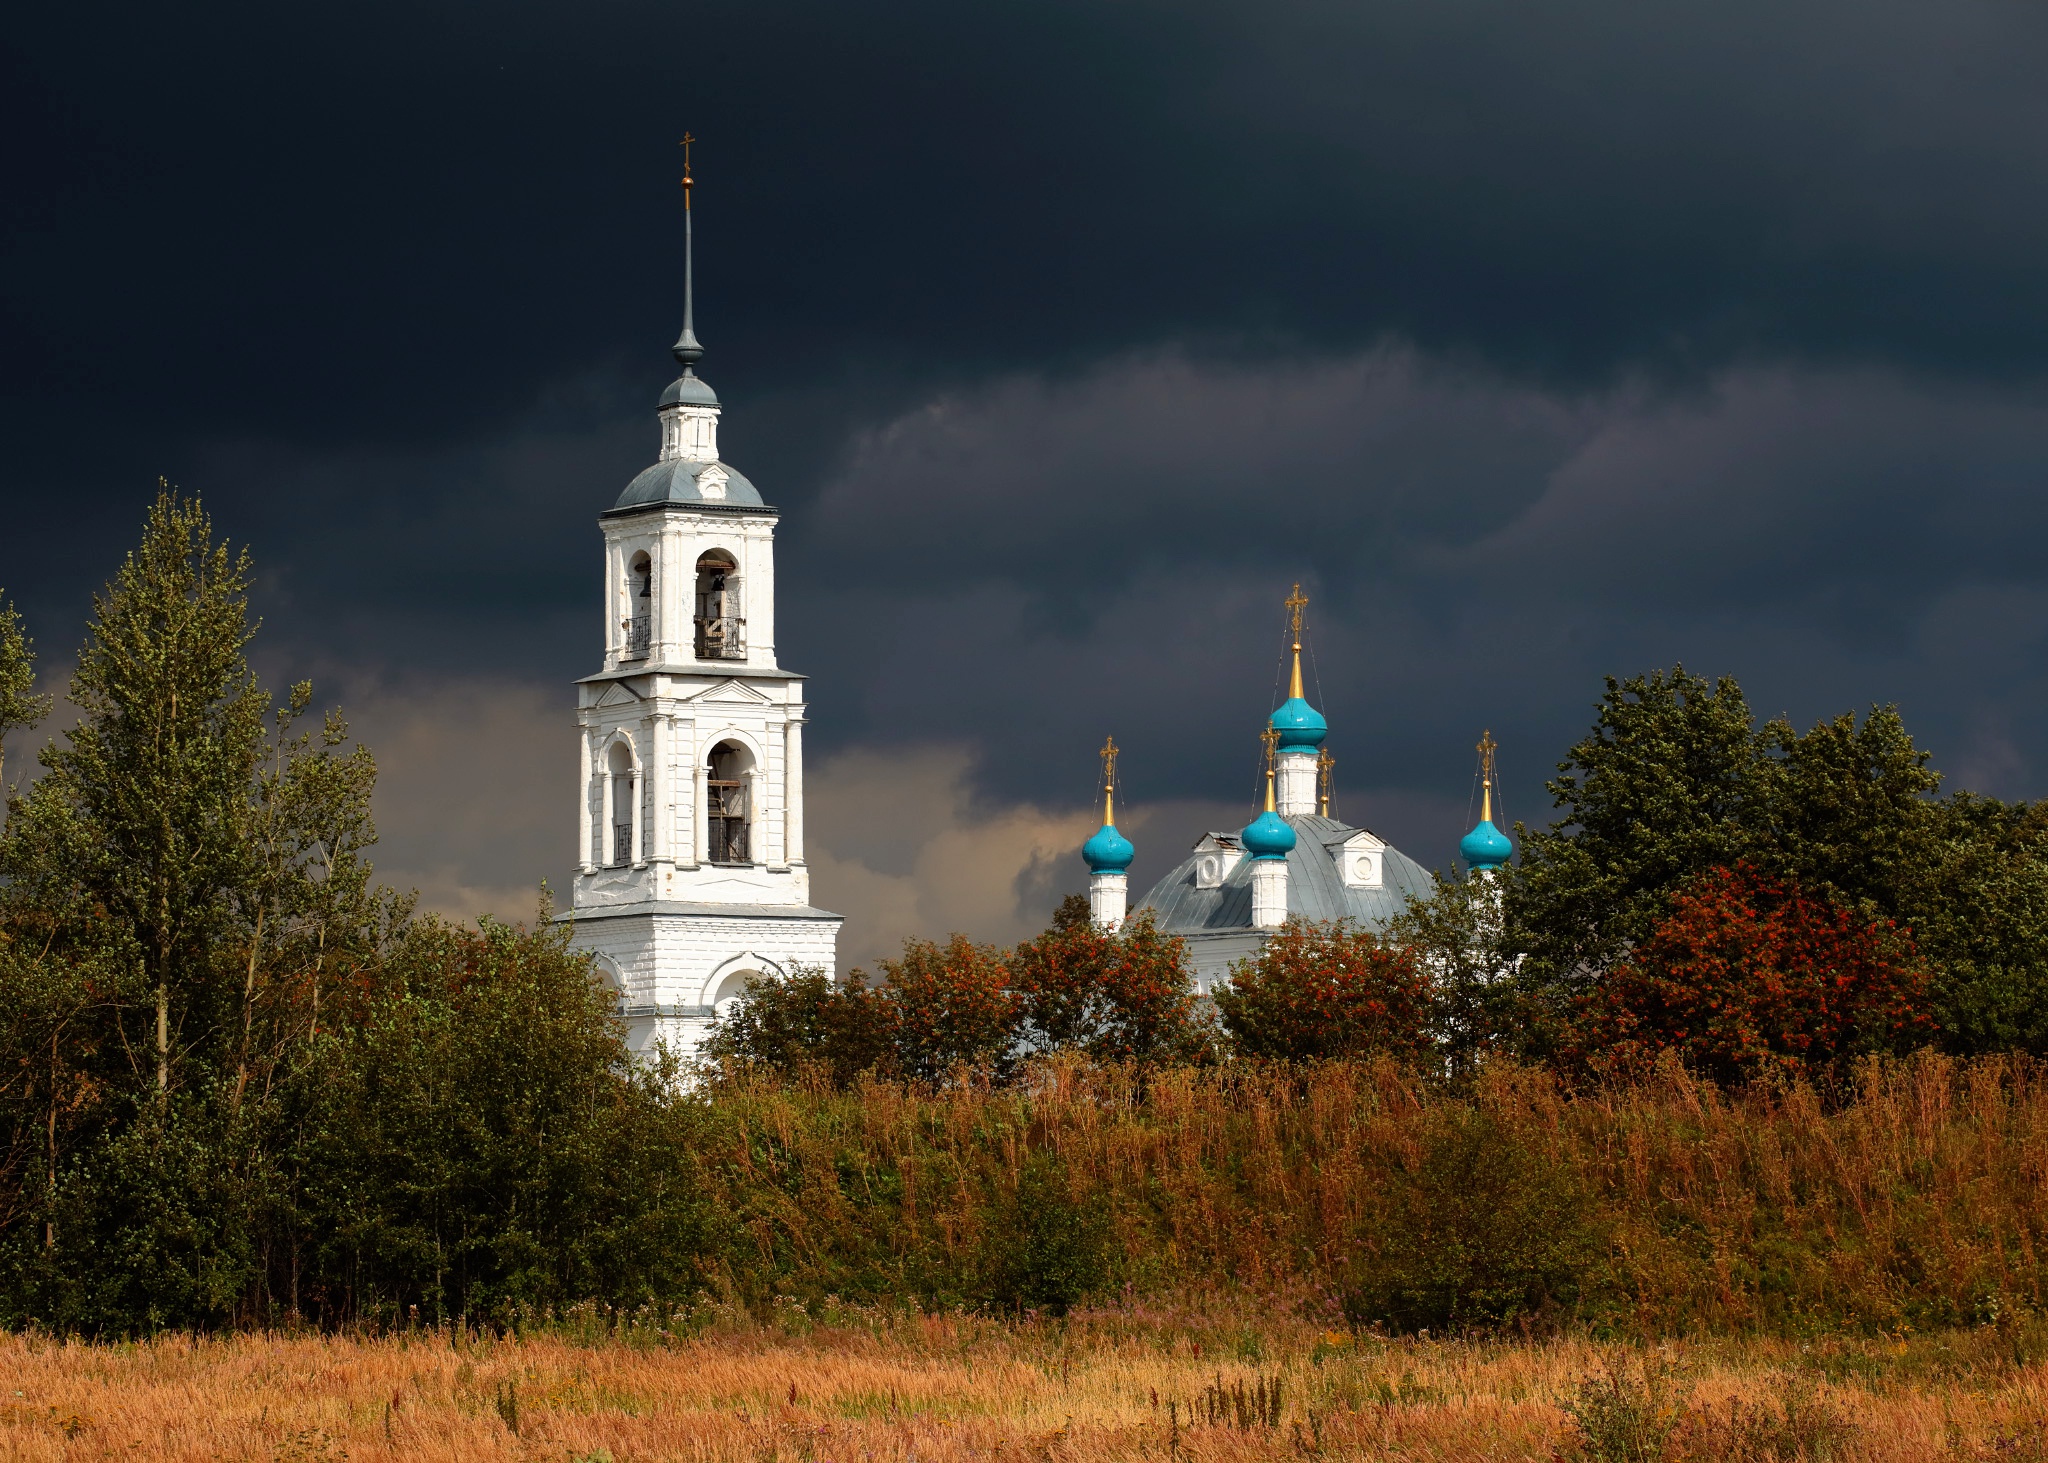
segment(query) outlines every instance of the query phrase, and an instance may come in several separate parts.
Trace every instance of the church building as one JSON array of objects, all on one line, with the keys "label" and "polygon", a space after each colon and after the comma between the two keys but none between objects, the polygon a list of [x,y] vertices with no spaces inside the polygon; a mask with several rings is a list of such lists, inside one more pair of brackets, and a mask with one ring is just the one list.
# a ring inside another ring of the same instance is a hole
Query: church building
[{"label": "church building", "polygon": [[[1152,910],[1160,929],[1185,940],[1198,993],[1206,995],[1228,980],[1232,963],[1255,957],[1271,932],[1293,918],[1319,923],[1345,919],[1362,928],[1379,929],[1403,910],[1411,897],[1427,897],[1436,886],[1430,871],[1367,829],[1351,826],[1331,816],[1327,722],[1305,697],[1301,666],[1301,616],[1307,602],[1297,586],[1288,601],[1292,642],[1289,696],[1272,714],[1262,734],[1266,749],[1263,808],[1242,830],[1207,832],[1182,862],[1148,891],[1137,906]],[[1128,870],[1136,850],[1113,826],[1113,803],[1105,803],[1105,826],[1082,847],[1091,882],[1091,910],[1097,925],[1115,929],[1126,916]],[[1495,869],[1512,855],[1512,844],[1491,824],[1491,760],[1483,773],[1488,798],[1481,820],[1459,847],[1474,871]]]},{"label": "church building", "polygon": [[701,1044],[715,1010],[756,978],[783,976],[799,965],[834,973],[840,916],[812,907],[804,851],[802,731],[808,716],[803,677],[778,665],[776,651],[774,536],[778,515],[748,479],[718,455],[719,398],[695,370],[704,352],[694,332],[689,169],[685,163],[685,323],[672,352],[682,371],[659,398],[660,453],[598,518],[603,540],[603,656],[600,669],[578,681],[577,851],[571,912],[573,947],[587,952],[620,994],[631,1047],[644,1052],[663,1042],[685,1058]]}]

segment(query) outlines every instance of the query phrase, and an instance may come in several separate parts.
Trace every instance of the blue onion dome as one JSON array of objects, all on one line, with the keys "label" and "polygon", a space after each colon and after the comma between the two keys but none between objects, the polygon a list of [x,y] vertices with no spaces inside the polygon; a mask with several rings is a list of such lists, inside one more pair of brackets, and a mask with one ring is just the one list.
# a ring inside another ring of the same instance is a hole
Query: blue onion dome
[{"label": "blue onion dome", "polygon": [[1244,849],[1254,858],[1281,859],[1295,847],[1297,840],[1296,832],[1272,809],[1268,808],[1244,828],[1240,836]]},{"label": "blue onion dome", "polygon": [[1135,847],[1111,824],[1106,824],[1084,843],[1081,853],[1092,873],[1124,873],[1135,857]]},{"label": "blue onion dome", "polygon": [[1327,724],[1324,717],[1297,693],[1284,702],[1272,715],[1269,724],[1279,734],[1278,751],[1314,752],[1327,737]]},{"label": "blue onion dome", "polygon": [[1490,871],[1508,862],[1513,853],[1513,843],[1488,819],[1483,819],[1461,841],[1459,847],[1462,857],[1473,871]]}]

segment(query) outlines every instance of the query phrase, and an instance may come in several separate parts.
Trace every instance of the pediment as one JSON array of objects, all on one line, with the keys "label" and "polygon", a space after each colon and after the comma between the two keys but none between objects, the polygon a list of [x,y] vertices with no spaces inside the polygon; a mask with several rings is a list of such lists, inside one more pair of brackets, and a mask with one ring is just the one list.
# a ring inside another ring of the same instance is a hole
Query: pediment
[{"label": "pediment", "polygon": [[643,699],[622,682],[613,682],[595,704],[598,709],[637,704]]},{"label": "pediment", "polygon": [[1388,846],[1384,840],[1367,830],[1360,829],[1346,837],[1339,846],[1348,851],[1384,851]]},{"label": "pediment", "polygon": [[729,679],[685,699],[690,701],[723,702],[738,702],[758,704],[769,704],[770,698],[746,683],[733,679]]}]

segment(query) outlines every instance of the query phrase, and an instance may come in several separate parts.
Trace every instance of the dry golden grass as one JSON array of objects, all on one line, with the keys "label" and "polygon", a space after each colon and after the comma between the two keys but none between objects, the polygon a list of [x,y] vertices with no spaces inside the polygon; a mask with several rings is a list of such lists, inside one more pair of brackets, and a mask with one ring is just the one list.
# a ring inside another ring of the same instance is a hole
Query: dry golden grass
[{"label": "dry golden grass", "polygon": [[[1173,1315],[1123,1310],[1010,1328],[964,1316],[837,1316],[829,1326],[790,1308],[769,1325],[732,1321],[687,1339],[579,1342],[560,1334],[505,1341],[431,1333],[363,1340],[318,1336],[172,1337],[135,1345],[89,1345],[18,1336],[0,1338],[0,1458],[25,1460],[382,1459],[838,1460],[1067,1459],[1257,1460],[1307,1457],[1435,1460],[1572,1456],[1576,1433],[1560,1407],[1589,1376],[1664,1371],[1689,1418],[1663,1457],[1714,1459],[1784,1457],[1767,1440],[1735,1444],[1725,1424],[1728,1406],[1769,1409],[1806,1386],[1815,1412],[1839,1420],[1827,1457],[1863,1460],[2048,1457],[2038,1426],[2048,1409],[2048,1371],[2028,1358],[2034,1333],[1994,1328],[1900,1341],[1698,1342],[1622,1354],[1585,1341],[1497,1342],[1355,1339],[1284,1317],[1281,1306],[1256,1330],[1230,1310]],[[1280,1381],[1278,1425],[1231,1415],[1215,1423],[1204,1390]]]}]

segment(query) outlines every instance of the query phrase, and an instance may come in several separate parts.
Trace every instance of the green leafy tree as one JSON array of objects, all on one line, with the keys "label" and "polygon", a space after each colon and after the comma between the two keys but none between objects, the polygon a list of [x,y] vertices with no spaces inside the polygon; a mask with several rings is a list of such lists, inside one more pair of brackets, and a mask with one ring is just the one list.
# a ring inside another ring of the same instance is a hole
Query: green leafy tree
[{"label": "green leafy tree", "polygon": [[1942,779],[1928,766],[1929,754],[1915,746],[1895,707],[1874,707],[1860,722],[1852,712],[1821,722],[1800,736],[1782,719],[1764,727],[1759,743],[1759,779],[1765,791],[1746,823],[1743,856],[1752,864],[1795,880],[1806,890],[1850,905],[1894,914],[1900,907],[1903,884],[1924,859],[1937,816],[1932,798]]},{"label": "green leafy tree", "polygon": [[1561,815],[1547,830],[1516,829],[1522,854],[1505,888],[1509,920],[1526,955],[1525,977],[1536,986],[1576,992],[1634,941],[1647,937],[1666,912],[1672,890],[1703,869],[1736,863],[1747,850],[1759,803],[1771,792],[1759,735],[1741,691],[1731,678],[1711,683],[1680,668],[1627,679],[1608,678],[1591,733],[1572,747],[1547,786]]},{"label": "green leafy tree", "polygon": [[591,1298],[619,1306],[686,1297],[707,1280],[718,1242],[697,1188],[690,1113],[672,1066],[634,1063],[614,1001],[545,911],[534,932],[488,921],[471,932],[429,918],[414,922],[380,964],[335,991],[304,1089],[303,1170],[276,1282],[294,1310],[325,1323],[404,1317],[413,1305],[423,1318],[492,1317]]},{"label": "green leafy tree", "polygon": [[23,628],[21,618],[12,604],[0,597],[0,796],[5,796],[5,738],[14,731],[32,729],[48,714],[52,703],[50,696],[35,694],[35,657],[32,643]]},{"label": "green leafy tree", "polygon": [[1077,1051],[1102,1060],[1160,1061],[1200,1057],[1208,1038],[1191,985],[1184,940],[1160,931],[1152,910],[1139,910],[1113,932],[1101,930],[1093,922],[1086,897],[1072,894],[1062,902],[1046,932],[1015,947],[1009,959],[1010,985],[1017,1001],[1020,1039],[1027,1050],[1042,1053]]},{"label": "green leafy tree", "polygon": [[1292,919],[1268,937],[1256,956],[1233,965],[1229,983],[1216,989],[1214,999],[1231,1042],[1242,1055],[1271,1059],[1306,1060],[1385,1054],[1412,1061],[1430,1049],[1430,996],[1426,974],[1416,952],[1342,920],[1324,924]]},{"label": "green leafy tree", "polygon": [[794,1080],[815,1069],[841,1090],[850,1086],[864,1073],[894,1071],[900,1014],[888,991],[869,988],[863,971],[853,970],[844,984],[834,982],[820,970],[799,968],[785,977],[752,982],[727,1012],[717,1017],[703,1051],[709,1061],[765,1069]]},{"label": "green leafy tree", "polygon": [[1917,855],[1899,872],[1896,920],[1910,931],[1929,967],[1930,1001],[1943,1045],[1959,1054],[2019,1050],[2048,1056],[2048,803],[2009,804],[1963,792],[1932,805]]},{"label": "green leafy tree", "polygon": [[1428,980],[1430,1003],[1429,1027],[1434,1047],[1454,1077],[1470,1076],[1490,1051],[1515,1049],[1525,1018],[1518,959],[1509,942],[1502,912],[1499,876],[1439,874],[1428,896],[1413,899],[1382,933],[1383,943],[1411,950]]},{"label": "green leafy tree", "polygon": [[249,557],[215,542],[201,507],[164,492],[152,506],[142,543],[95,602],[95,612],[70,692],[81,718],[64,740],[43,750],[44,775],[32,786],[14,818],[0,871],[45,911],[62,911],[75,928],[90,923],[103,950],[110,941],[130,957],[148,1002],[140,1030],[123,1029],[131,1050],[147,1051],[154,1085],[161,1100],[187,1053],[218,1059],[221,1040],[236,1027],[234,988],[224,977],[221,946],[235,915],[235,893],[253,873],[245,824],[259,757],[267,699],[247,667]]}]

